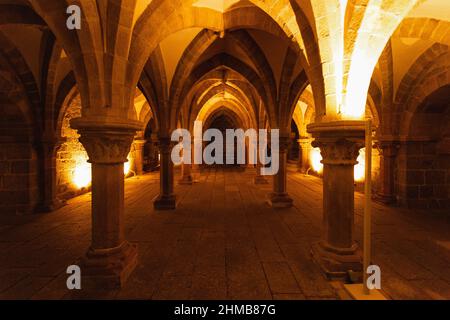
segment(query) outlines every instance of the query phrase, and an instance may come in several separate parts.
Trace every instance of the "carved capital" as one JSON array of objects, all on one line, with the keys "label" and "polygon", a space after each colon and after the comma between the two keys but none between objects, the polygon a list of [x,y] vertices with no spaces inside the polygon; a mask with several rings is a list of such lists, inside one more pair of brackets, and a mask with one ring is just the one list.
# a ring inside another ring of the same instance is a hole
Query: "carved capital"
[{"label": "carved capital", "polygon": [[377,141],[376,146],[379,151],[380,155],[384,156],[385,157],[396,157],[400,148],[400,143],[397,141]]},{"label": "carved capital", "polygon": [[80,118],[72,119],[71,126],[75,129],[77,129],[80,136],[79,140],[83,145],[87,152],[89,157],[89,162],[99,164],[117,164],[126,162],[136,131],[140,128],[141,124],[135,121],[125,121],[115,118]]},{"label": "carved capital", "polygon": [[143,148],[144,146],[147,142],[146,140],[142,139],[135,139],[133,142],[134,146],[137,148]]},{"label": "carved capital", "polygon": [[312,139],[308,137],[300,137],[297,141],[300,146],[303,147],[305,146],[308,147],[311,145],[312,141]]},{"label": "carved capital", "polygon": [[364,147],[363,141],[353,140],[342,138],[344,139],[338,139],[316,140],[312,143],[313,147],[319,147],[321,151],[322,159],[323,157],[322,164],[341,165],[353,165],[357,164],[357,158],[359,154],[359,150]]},{"label": "carved capital", "polygon": [[88,153],[89,158],[89,162],[103,164],[114,164],[126,162],[134,136],[134,132],[124,131],[81,130],[79,139]]},{"label": "carved capital", "polygon": [[349,121],[343,120],[334,122],[318,123],[312,124],[308,126],[308,131],[312,134],[315,139],[312,144],[313,147],[320,147],[322,158],[322,164],[339,165],[353,165],[358,164],[356,160],[359,154],[359,150],[364,147],[365,137],[365,123],[362,121]]}]

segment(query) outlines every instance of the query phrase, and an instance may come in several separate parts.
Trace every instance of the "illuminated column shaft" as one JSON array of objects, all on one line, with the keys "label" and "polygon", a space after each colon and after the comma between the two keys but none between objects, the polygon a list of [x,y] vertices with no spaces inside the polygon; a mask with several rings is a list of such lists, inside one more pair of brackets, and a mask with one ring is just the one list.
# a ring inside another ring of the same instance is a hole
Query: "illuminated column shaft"
[{"label": "illuminated column shaft", "polygon": [[298,143],[300,148],[300,156],[299,171],[305,174],[310,167],[310,159],[311,143],[311,139],[307,137],[304,137],[297,140]]},{"label": "illuminated column shaft", "polygon": [[82,261],[83,279],[83,285],[88,286],[114,288],[122,286],[137,264],[137,251],[136,246],[131,244],[125,239],[124,224],[124,167],[133,139],[137,125],[133,123],[117,125],[107,128],[103,125],[94,126],[80,118],[72,121],[72,127],[78,129],[80,135],[80,141],[88,153],[89,161],[92,165],[92,239],[91,246]]},{"label": "illuminated column shaft", "polygon": [[357,121],[339,121],[341,122],[313,124],[308,127],[315,139],[312,146],[320,148],[323,160],[323,236],[323,240],[313,246],[313,256],[329,277],[346,277],[348,270],[357,271],[362,271],[362,263],[361,258],[357,252],[357,245],[354,240],[354,168],[360,150],[364,145],[364,125]]},{"label": "illuminated column shaft", "polygon": [[45,140],[38,146],[40,157],[40,172],[41,196],[40,202],[37,208],[37,212],[50,212],[56,210],[65,204],[57,198],[56,183],[56,153],[61,143],[55,139],[48,139],[50,140]]},{"label": "illuminated column shaft", "polygon": [[141,175],[143,174],[144,156],[144,146],[147,140],[137,139],[133,141],[134,157],[134,169],[137,175]]},{"label": "illuminated column shaft", "polygon": [[392,141],[379,141],[379,147],[381,159],[380,164],[380,189],[376,197],[381,201],[387,204],[392,204],[396,202],[394,180],[395,161],[398,153],[399,147],[398,142]]},{"label": "illuminated column shaft", "polygon": [[157,198],[154,203],[154,208],[158,210],[171,210],[176,208],[176,197],[174,193],[174,177],[173,170],[174,166],[171,157],[171,153],[173,145],[171,141],[170,137],[160,137],[159,141],[160,155],[160,194]]},{"label": "illuminated column shaft", "polygon": [[269,203],[272,207],[277,208],[287,208],[292,206],[293,202],[292,198],[288,195],[287,190],[287,154],[290,141],[290,137],[280,137],[279,146],[279,170],[277,174],[273,176],[273,192],[270,194]]}]

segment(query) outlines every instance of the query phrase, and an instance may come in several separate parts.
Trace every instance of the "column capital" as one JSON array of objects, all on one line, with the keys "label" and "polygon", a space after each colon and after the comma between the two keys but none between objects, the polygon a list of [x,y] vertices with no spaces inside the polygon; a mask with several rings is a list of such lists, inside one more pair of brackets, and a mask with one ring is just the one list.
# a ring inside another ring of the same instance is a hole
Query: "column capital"
[{"label": "column capital", "polygon": [[323,164],[340,165],[356,165],[359,154],[359,150],[364,147],[364,142],[360,140],[343,139],[325,140],[319,139],[314,140],[311,146],[320,148],[322,157],[323,158],[322,162]]},{"label": "column capital", "polygon": [[315,139],[312,143],[312,147],[319,147],[323,158],[322,163],[324,164],[339,165],[353,165],[358,164],[356,160],[359,154],[359,150],[364,147],[365,135],[365,121],[335,121],[333,122],[316,123],[308,126],[308,131],[312,134]]},{"label": "column capital", "polygon": [[296,141],[300,144],[298,145],[310,145],[313,139],[309,137],[301,137]]},{"label": "column capital", "polygon": [[375,144],[376,147],[379,151],[382,156],[389,157],[394,157],[397,155],[400,148],[400,143],[399,141],[387,140],[378,140]]},{"label": "column capital", "polygon": [[140,122],[118,122],[120,121],[105,122],[94,119],[77,118],[72,120],[71,124],[73,128],[78,130],[80,137],[79,139],[88,153],[90,163],[103,164],[117,164],[126,162],[136,131],[140,126]]},{"label": "column capital", "polygon": [[133,143],[138,146],[142,147],[147,141],[148,140],[142,139],[134,139]]}]

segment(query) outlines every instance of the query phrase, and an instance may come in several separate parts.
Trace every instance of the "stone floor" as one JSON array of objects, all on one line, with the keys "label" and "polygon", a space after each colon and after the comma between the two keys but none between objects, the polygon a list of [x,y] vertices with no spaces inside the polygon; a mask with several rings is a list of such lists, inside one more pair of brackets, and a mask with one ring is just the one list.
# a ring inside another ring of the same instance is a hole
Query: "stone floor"
[{"label": "stone floor", "polygon": [[[75,263],[88,247],[90,234],[90,193],[71,200],[68,205],[51,214],[15,218],[15,221],[0,221],[0,299],[67,299],[71,298],[162,299],[347,299],[340,283],[329,283],[311,260],[309,253],[310,244],[320,238],[321,214],[321,179],[290,172],[288,179],[288,190],[295,200],[295,208],[274,211],[263,202],[271,186],[257,186],[253,185],[253,171],[227,171],[211,169],[202,173],[197,184],[190,186],[176,186],[179,202],[178,209],[173,212],[154,212],[151,200],[157,195],[159,186],[157,173],[126,180],[126,216],[127,238],[139,245],[139,265],[123,289],[109,292],[68,292],[65,286],[67,266]],[[375,203],[373,207],[374,249],[373,262],[381,266],[383,291],[392,299],[450,299],[450,226],[448,215],[391,208]],[[362,216],[362,195],[356,193],[356,232],[360,240]]]}]

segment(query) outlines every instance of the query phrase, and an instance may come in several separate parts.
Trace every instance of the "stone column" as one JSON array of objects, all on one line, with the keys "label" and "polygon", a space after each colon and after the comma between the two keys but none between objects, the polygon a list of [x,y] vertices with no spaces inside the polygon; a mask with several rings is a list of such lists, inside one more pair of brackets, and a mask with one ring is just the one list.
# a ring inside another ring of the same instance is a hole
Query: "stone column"
[{"label": "stone column", "polygon": [[311,124],[308,129],[315,139],[312,145],[320,148],[323,160],[323,223],[324,229],[323,240],[317,244],[313,245],[312,252],[314,258],[330,278],[336,278],[346,277],[349,270],[357,272],[362,270],[361,256],[357,251],[357,245],[354,239],[354,166],[360,150],[364,145],[364,121],[337,121],[335,122]]},{"label": "stone column", "polygon": [[379,141],[377,145],[380,153],[380,189],[376,195],[376,199],[386,204],[392,204],[396,203],[394,180],[395,161],[399,150],[399,143],[396,141]]},{"label": "stone column", "polygon": [[159,140],[156,134],[152,134],[149,141],[147,145],[148,145],[149,149],[148,148],[149,160],[149,166],[150,171],[155,171],[159,166],[159,160],[158,155],[159,145],[158,147]]},{"label": "stone column", "polygon": [[80,141],[88,153],[89,161],[92,165],[92,239],[91,246],[81,264],[84,287],[109,288],[116,288],[121,287],[134,269],[137,263],[137,247],[125,240],[124,223],[124,163],[127,159],[136,129],[140,127],[138,123],[116,123],[109,126],[103,122],[99,124],[95,121],[79,118],[72,120],[71,124],[80,134]]},{"label": "stone column", "polygon": [[[192,142],[191,147],[191,164],[188,164],[183,162],[181,165],[181,177],[178,183],[184,185],[192,185],[194,182],[192,171],[193,155],[194,149],[194,145]],[[184,152],[184,151],[185,150],[181,151]]]},{"label": "stone column", "polygon": [[134,159],[134,165],[135,171],[137,175],[143,175],[144,155],[144,146],[146,142],[146,140],[141,139],[137,139],[133,141]]},{"label": "stone column", "polygon": [[176,197],[174,193],[174,165],[171,158],[171,153],[173,144],[170,137],[162,137],[159,139],[160,157],[160,194],[154,202],[154,208],[157,210],[172,210],[176,208]]},{"label": "stone column", "polygon": [[287,190],[287,154],[290,141],[290,137],[280,137],[279,146],[279,170],[277,174],[273,176],[273,192],[269,196],[269,203],[272,207],[277,208],[287,208],[293,206],[293,199],[288,195]]},{"label": "stone column", "polygon": [[254,179],[254,183],[258,185],[264,185],[269,183],[265,176],[261,174],[261,170],[263,167],[262,161],[263,163],[265,159],[261,159],[260,150],[259,152],[261,141],[260,142],[258,138],[257,150],[256,155],[257,158],[257,162],[255,167],[256,171],[256,175]]},{"label": "stone column", "polygon": [[254,179],[254,183],[260,185],[267,184],[269,183],[265,176],[261,174],[262,164],[258,162],[256,166],[256,175]]},{"label": "stone column", "polygon": [[308,137],[301,137],[301,138],[297,140],[300,149],[299,156],[299,171],[302,173],[306,173],[310,167],[310,156],[311,144],[312,140]]},{"label": "stone column", "polygon": [[192,166],[193,165],[189,164],[182,163],[181,168],[182,172],[181,173],[182,175],[180,181],[179,179],[179,184],[186,185],[192,185],[194,181],[193,177],[192,176]]},{"label": "stone column", "polygon": [[51,212],[56,210],[65,205],[65,201],[60,200],[57,196],[56,167],[56,155],[57,151],[61,145],[62,141],[55,138],[53,139],[45,139],[38,145],[40,170],[40,188],[41,192],[40,197],[40,201],[36,209],[37,212],[42,213]]}]

